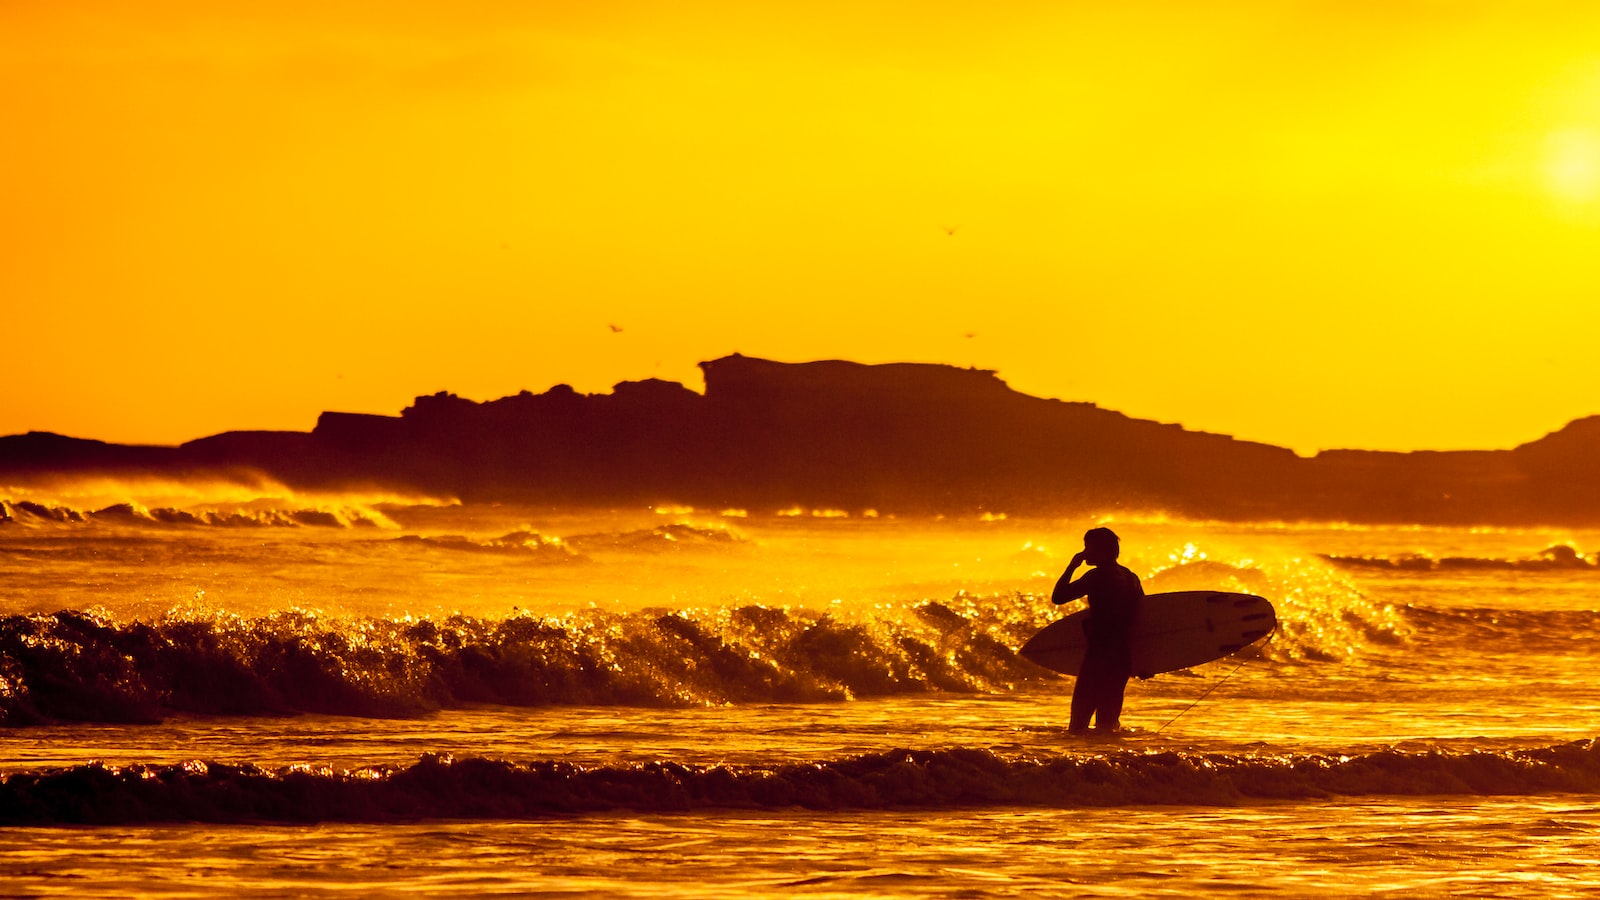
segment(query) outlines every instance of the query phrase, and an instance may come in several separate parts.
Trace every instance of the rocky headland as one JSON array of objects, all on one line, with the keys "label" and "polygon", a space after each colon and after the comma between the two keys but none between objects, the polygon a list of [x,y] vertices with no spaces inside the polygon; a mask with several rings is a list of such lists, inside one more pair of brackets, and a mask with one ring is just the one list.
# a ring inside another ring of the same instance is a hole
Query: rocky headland
[{"label": "rocky headland", "polygon": [[173,446],[121,445],[38,432],[0,438],[0,484],[16,486],[78,476],[249,479],[268,478],[298,490],[381,489],[484,502],[603,505],[661,503],[758,508],[792,505],[914,513],[992,510],[1020,515],[1138,509],[1211,519],[1600,525],[1600,416],[1581,419],[1541,439],[1509,450],[1396,452],[1334,450],[1303,458],[1284,448],[1138,419],[1087,403],[1044,399],[1015,392],[991,371],[927,364],[867,365],[842,361],[783,363],[735,355],[703,363],[705,393],[657,379],[620,383],[608,394],[582,395],[566,385],[477,403],[445,392],[419,398],[397,416],[326,412],[311,432],[232,431]]}]

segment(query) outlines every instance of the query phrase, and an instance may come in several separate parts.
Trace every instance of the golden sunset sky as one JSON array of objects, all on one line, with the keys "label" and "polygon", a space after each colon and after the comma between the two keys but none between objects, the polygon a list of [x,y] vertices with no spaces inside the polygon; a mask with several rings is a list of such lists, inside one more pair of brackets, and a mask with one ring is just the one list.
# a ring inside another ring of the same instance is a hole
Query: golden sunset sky
[{"label": "golden sunset sky", "polygon": [[480,401],[563,382],[593,393],[624,379],[659,377],[701,386],[696,362],[736,352],[785,360],[926,361],[994,369],[1016,389],[1297,448],[1505,448],[1600,409],[1600,5],[1590,3],[1366,2],[695,2],[94,2],[15,0],[0,4],[0,316],[8,375],[0,404],[0,435],[38,429],[112,440],[172,443],[232,428],[309,429],[321,409],[396,413],[417,395],[446,389]]}]

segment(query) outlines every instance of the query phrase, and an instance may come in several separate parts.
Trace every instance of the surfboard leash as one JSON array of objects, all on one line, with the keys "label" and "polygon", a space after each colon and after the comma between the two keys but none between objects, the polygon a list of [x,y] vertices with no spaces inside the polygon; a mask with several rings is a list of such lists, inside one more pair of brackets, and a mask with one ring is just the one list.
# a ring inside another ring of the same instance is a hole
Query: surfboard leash
[{"label": "surfboard leash", "polygon": [[[1252,660],[1248,657],[1243,657],[1232,670],[1214,683],[1203,693],[1186,707],[1153,732],[1152,736],[1158,735],[1176,721],[1203,701],[1244,666]],[[1259,649],[1263,649],[1275,636],[1278,630],[1278,623],[1274,622],[1273,628],[1262,642]]]}]

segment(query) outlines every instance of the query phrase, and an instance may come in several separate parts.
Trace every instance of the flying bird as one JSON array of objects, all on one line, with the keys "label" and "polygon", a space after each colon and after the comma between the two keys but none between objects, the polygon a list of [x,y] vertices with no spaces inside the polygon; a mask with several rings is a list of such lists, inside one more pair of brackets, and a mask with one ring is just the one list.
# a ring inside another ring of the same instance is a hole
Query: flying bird
[{"label": "flying bird", "polygon": [[947,225],[942,227],[947,236],[953,236],[960,226],[949,226]]},{"label": "flying bird", "polygon": [[623,330],[623,328],[615,324],[608,324],[609,329],[614,333],[621,333]]}]

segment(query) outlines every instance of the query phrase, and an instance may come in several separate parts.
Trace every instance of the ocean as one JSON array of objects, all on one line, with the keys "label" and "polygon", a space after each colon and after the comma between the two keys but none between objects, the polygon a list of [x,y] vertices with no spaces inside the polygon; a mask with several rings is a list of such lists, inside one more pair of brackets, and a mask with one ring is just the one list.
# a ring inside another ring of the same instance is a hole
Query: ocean
[{"label": "ocean", "polygon": [[[495,894],[726,897],[1194,896],[1588,896],[1600,890],[1600,564],[1600,530],[1191,522],[1155,515],[900,517],[868,510],[572,510],[435,503],[408,497],[187,497],[146,504],[18,495],[0,505],[0,894],[98,896]],[[1016,657],[1025,638],[1072,609],[1051,606],[1048,593],[1089,526],[1111,525],[1148,592],[1211,589],[1261,594],[1275,604],[1281,627],[1269,640],[1228,659],[1130,684],[1120,736],[1067,734],[1070,682]]]}]

